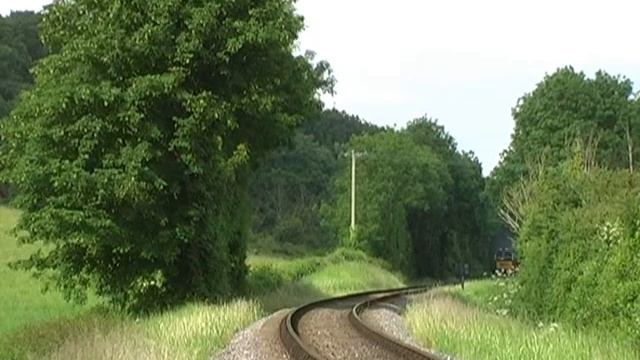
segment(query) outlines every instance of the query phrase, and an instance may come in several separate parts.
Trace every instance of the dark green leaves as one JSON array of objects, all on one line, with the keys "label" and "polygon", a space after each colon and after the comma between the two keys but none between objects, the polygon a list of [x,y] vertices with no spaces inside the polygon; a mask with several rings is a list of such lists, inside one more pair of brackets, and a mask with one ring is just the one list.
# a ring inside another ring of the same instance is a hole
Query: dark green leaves
[{"label": "dark green leaves", "polygon": [[344,161],[342,170],[338,175],[335,188],[336,200],[324,206],[324,212],[336,235],[345,246],[358,248],[387,261],[409,274],[421,276],[444,277],[451,275],[459,262],[467,262],[475,273],[485,269],[487,256],[488,240],[486,205],[483,195],[484,183],[479,162],[473,155],[458,151],[452,138],[435,122],[426,118],[412,121],[407,129],[397,132],[392,130],[356,137],[348,145],[363,155],[357,160],[356,173],[356,233],[351,235],[349,228],[350,212],[350,161]]},{"label": "dark green leaves", "polygon": [[28,93],[2,129],[2,179],[15,184],[19,191],[15,202],[25,213],[19,229],[27,231],[26,242],[51,244],[53,250],[35,255],[21,266],[53,271],[59,286],[71,296],[81,295],[89,286],[118,305],[137,311],[194,299],[213,300],[242,288],[247,225],[246,186],[250,161],[288,138],[296,125],[319,108],[316,92],[331,81],[304,57],[292,55],[293,43],[303,25],[290,0],[205,2],[169,0],[155,1],[151,7],[147,1],[108,1],[82,0],[56,3],[48,10],[43,23],[43,38],[55,52],[36,67],[36,87]]},{"label": "dark green leaves", "polygon": [[[547,165],[555,165],[564,160],[568,159],[575,141],[579,141],[595,151],[595,161],[604,166],[614,168],[629,168],[627,130],[629,129],[633,139],[638,144],[640,124],[636,103],[632,98],[632,83],[623,77],[613,76],[601,71],[596,74],[594,78],[587,78],[584,73],[575,71],[569,66],[545,77],[533,92],[522,97],[513,111],[515,127],[510,146],[503,155],[501,163],[494,171],[490,185],[492,196],[497,200],[504,190],[529,173],[530,167],[543,161]],[[633,151],[634,158],[638,159],[639,151],[636,147]]]},{"label": "dark green leaves", "polygon": [[40,15],[30,12],[13,12],[9,17],[0,17],[0,119],[6,116],[9,112],[21,91],[30,87],[33,81],[32,77],[29,71],[34,62],[42,58],[45,54],[45,50],[38,36],[38,25],[40,21]]}]

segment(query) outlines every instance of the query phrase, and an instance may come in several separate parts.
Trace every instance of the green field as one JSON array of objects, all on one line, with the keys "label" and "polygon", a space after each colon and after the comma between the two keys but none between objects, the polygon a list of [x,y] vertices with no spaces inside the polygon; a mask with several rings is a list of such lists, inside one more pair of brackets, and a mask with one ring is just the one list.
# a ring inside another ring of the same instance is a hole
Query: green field
[{"label": "green field", "polygon": [[323,257],[312,257],[293,260],[270,256],[258,256],[247,259],[250,266],[249,284],[254,289],[252,299],[238,299],[218,304],[189,304],[169,312],[135,319],[101,308],[95,300],[89,305],[79,307],[67,304],[58,293],[41,294],[39,282],[25,273],[12,270],[5,263],[29,254],[30,248],[17,248],[14,237],[8,232],[18,218],[18,211],[0,207],[2,236],[0,242],[2,260],[1,317],[0,359],[23,359],[36,358],[59,359],[83,358],[100,359],[206,359],[226,345],[235,333],[260,318],[280,308],[294,306],[317,299],[367,289],[401,286],[403,282],[399,277],[383,269],[382,265],[359,254],[337,252]]},{"label": "green field", "polygon": [[68,304],[59,293],[52,292],[45,295],[41,292],[42,284],[25,272],[15,271],[9,268],[8,263],[27,257],[32,250],[34,246],[17,246],[15,239],[10,232],[18,218],[19,212],[9,208],[0,206],[0,320],[0,337],[5,336],[9,333],[27,324],[42,322],[63,317],[73,317],[85,311],[87,307],[75,306]]},{"label": "green field", "polygon": [[623,360],[639,358],[640,354],[631,342],[605,331],[587,330],[578,330],[555,323],[547,324],[516,319],[510,316],[509,303],[509,282],[486,280],[469,283],[465,290],[449,287],[439,289],[433,292],[428,300],[411,305],[405,315],[411,332],[422,345],[465,359],[546,359],[618,359]]}]

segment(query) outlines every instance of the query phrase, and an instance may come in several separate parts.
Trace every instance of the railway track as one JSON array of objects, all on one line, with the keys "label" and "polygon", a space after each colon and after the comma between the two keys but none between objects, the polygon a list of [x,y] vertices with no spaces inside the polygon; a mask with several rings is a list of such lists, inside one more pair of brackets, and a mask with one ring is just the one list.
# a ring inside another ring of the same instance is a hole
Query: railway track
[{"label": "railway track", "polygon": [[419,286],[397,289],[389,289],[360,293],[318,301],[297,308],[288,314],[280,324],[280,338],[287,352],[292,359],[301,360],[371,359],[389,360],[394,359],[425,360],[444,360],[443,356],[425,351],[410,344],[406,344],[364,321],[362,315],[371,309],[392,304],[403,299],[407,296],[427,291],[432,287]]}]

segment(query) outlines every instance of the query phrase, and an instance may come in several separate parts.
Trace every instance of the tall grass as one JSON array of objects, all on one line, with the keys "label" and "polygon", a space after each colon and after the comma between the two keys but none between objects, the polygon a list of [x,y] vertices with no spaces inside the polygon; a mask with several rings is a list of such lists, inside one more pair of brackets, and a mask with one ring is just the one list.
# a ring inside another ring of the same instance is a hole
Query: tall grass
[{"label": "tall grass", "polygon": [[333,266],[329,266],[303,279],[302,284],[307,284],[318,289],[322,289],[323,293],[333,296],[342,295],[366,289],[386,288],[403,286],[403,282],[399,277],[381,268],[377,267],[361,262],[346,262],[337,264]]},{"label": "tall grass", "polygon": [[[58,292],[53,291],[46,294],[42,294],[42,284],[28,273],[11,269],[7,264],[17,260],[27,258],[34,249],[34,245],[27,245],[17,246],[16,240],[11,232],[19,217],[19,211],[0,205],[0,338],[28,324],[44,322],[62,317],[73,317],[86,311],[89,306],[75,306],[66,302]],[[96,298],[91,298],[92,303],[96,302]]]},{"label": "tall grass", "polygon": [[242,299],[220,304],[191,304],[172,311],[140,319],[134,319],[101,311],[96,311],[74,319],[33,325],[12,334],[8,338],[13,347],[5,342],[5,350],[0,349],[0,358],[16,359],[35,358],[72,359],[205,359],[226,346],[234,334],[260,318],[278,309],[295,306],[329,296],[376,288],[401,286],[402,282],[396,276],[369,263],[361,262],[346,262],[329,265],[299,280],[249,300]]},{"label": "tall grass", "polygon": [[[206,359],[211,353],[224,347],[231,339],[233,334],[246,327],[259,318],[264,315],[263,311],[257,301],[237,300],[227,303],[218,305],[196,304],[190,304],[178,310],[155,316],[145,320],[143,326],[144,330],[154,342],[151,347],[159,349],[167,348],[171,349],[171,359]],[[154,356],[155,359],[166,359],[166,356]]]},{"label": "tall grass", "polygon": [[94,359],[98,360],[117,359],[206,359],[226,346],[235,333],[262,317],[278,309],[295,306],[324,297],[373,288],[398,286],[402,283],[399,278],[385,269],[386,265],[369,259],[361,253],[339,251],[328,255],[297,259],[288,259],[262,256],[249,258],[250,271],[249,280],[251,298],[234,300],[217,304],[189,304],[174,310],[141,318],[132,318],[98,306],[95,300],[91,305],[77,307],[66,303],[58,293],[41,294],[39,282],[25,273],[12,270],[5,263],[27,256],[32,249],[27,247],[19,248],[8,230],[13,227],[19,215],[17,211],[0,206],[0,322],[0,359]]},{"label": "tall grass", "polygon": [[272,312],[283,307],[291,307],[321,299],[326,297],[343,295],[348,293],[372,289],[396,287],[402,286],[402,280],[397,276],[379,267],[366,262],[356,261],[332,264],[297,281],[281,287],[260,297],[261,304],[266,311]]},{"label": "tall grass", "polygon": [[[520,320],[504,315],[500,308],[491,306],[482,308],[461,300],[454,290],[446,289],[435,293],[426,301],[413,304],[409,307],[405,315],[408,327],[416,339],[424,346],[438,350],[462,359],[510,359],[569,359],[615,359],[626,360],[639,358],[640,354],[630,341],[605,332],[593,330],[578,330],[557,324],[538,324]],[[489,287],[472,285],[470,293],[465,295],[466,299],[472,299],[474,294],[483,298],[493,298],[485,290]]]}]

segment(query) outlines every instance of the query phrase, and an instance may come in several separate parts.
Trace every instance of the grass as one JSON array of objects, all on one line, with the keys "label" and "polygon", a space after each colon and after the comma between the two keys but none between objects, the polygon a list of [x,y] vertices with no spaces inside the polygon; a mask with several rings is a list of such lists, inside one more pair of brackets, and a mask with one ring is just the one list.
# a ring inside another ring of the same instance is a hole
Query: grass
[{"label": "grass", "polygon": [[251,299],[237,299],[218,304],[189,304],[172,311],[137,319],[122,315],[101,307],[97,302],[83,307],[68,305],[58,293],[41,294],[39,282],[27,274],[9,269],[4,263],[29,255],[30,248],[16,248],[14,238],[6,231],[13,226],[19,214],[14,210],[0,207],[0,251],[2,283],[0,303],[0,359],[127,359],[206,359],[226,346],[235,333],[262,317],[281,308],[295,306],[325,297],[374,288],[402,286],[400,278],[386,270],[384,264],[368,259],[361,253],[340,251],[324,256],[317,256],[299,259],[289,259],[270,256],[252,256],[248,260],[251,269],[248,281],[253,290]]},{"label": "grass", "polygon": [[[178,310],[155,316],[145,320],[142,326],[152,342],[146,347],[160,350],[159,355],[150,357],[156,359],[207,359],[212,353],[225,347],[235,333],[249,325],[265,314],[259,303],[253,300],[241,300],[216,305],[196,304],[190,304]],[[131,333],[140,333],[134,329]],[[138,357],[129,357],[133,359]]]},{"label": "grass", "polygon": [[[226,346],[234,334],[260,318],[278,309],[295,306],[329,296],[380,287],[400,286],[401,282],[396,276],[369,263],[357,262],[344,262],[327,266],[295,282],[249,300],[241,299],[221,304],[190,304],[173,311],[137,320],[119,316],[98,310],[69,321],[56,321],[27,327],[11,335],[11,342],[20,345],[4,356],[11,358],[24,358],[81,359],[86,358],[99,359],[206,359]],[[0,350],[0,359],[3,354]]]},{"label": "grass", "polygon": [[329,265],[305,277],[298,281],[279,288],[259,298],[263,307],[268,313],[283,307],[291,307],[332,296],[337,296],[370,289],[395,287],[402,286],[400,278],[387,271],[369,263],[358,261],[352,261]]},{"label": "grass", "polygon": [[9,268],[8,263],[25,258],[32,252],[34,247],[30,245],[17,246],[16,241],[11,232],[19,216],[19,211],[6,207],[0,206],[0,334],[0,338],[27,324],[44,322],[62,317],[73,317],[86,311],[87,306],[75,306],[67,303],[60,293],[52,292],[43,295],[40,282],[27,273],[13,270]]},{"label": "grass", "polygon": [[337,296],[368,289],[398,287],[403,286],[403,282],[398,277],[383,269],[360,262],[346,262],[327,267],[303,279],[302,284],[306,284],[322,290],[326,295]]},{"label": "grass", "polygon": [[[605,332],[594,330],[578,330],[558,324],[544,324],[521,320],[508,316],[508,300],[503,295],[505,286],[494,281],[470,282],[464,291],[450,287],[435,290],[427,301],[411,305],[405,315],[409,329],[417,340],[426,347],[438,350],[462,359],[551,359],[638,359],[640,354],[632,342]],[[496,292],[502,299],[497,299]]]}]

